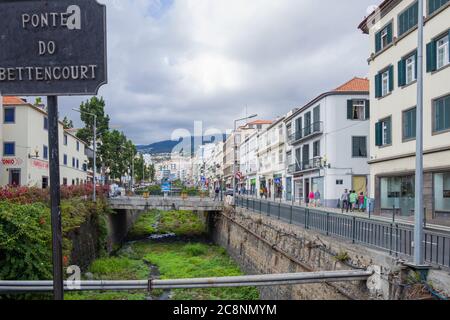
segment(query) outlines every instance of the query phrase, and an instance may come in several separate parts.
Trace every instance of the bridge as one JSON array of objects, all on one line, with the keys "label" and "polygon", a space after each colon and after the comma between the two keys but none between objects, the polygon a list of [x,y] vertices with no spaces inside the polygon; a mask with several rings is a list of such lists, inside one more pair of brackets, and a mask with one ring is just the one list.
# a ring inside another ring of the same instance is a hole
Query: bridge
[{"label": "bridge", "polygon": [[148,198],[137,196],[132,196],[128,197],[115,197],[109,199],[109,203],[112,209],[117,210],[148,210],[155,209],[167,211],[170,210],[183,210],[190,211],[213,212],[222,211],[224,206],[222,202],[214,200],[208,197],[173,197],[151,196]]}]

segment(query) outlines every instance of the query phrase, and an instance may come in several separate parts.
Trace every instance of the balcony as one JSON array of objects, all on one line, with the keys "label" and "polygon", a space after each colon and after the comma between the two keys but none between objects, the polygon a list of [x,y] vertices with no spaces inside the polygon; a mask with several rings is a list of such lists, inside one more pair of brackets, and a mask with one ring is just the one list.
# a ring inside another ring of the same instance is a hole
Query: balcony
[{"label": "balcony", "polygon": [[319,169],[322,168],[322,160],[321,156],[316,158],[312,159],[302,162],[294,164],[289,165],[288,170],[288,174],[300,173],[302,172]]},{"label": "balcony", "polygon": [[300,131],[298,131],[292,134],[288,137],[288,143],[291,145],[297,144],[302,142],[306,140],[322,134],[323,132],[323,122],[316,122],[306,127]]}]

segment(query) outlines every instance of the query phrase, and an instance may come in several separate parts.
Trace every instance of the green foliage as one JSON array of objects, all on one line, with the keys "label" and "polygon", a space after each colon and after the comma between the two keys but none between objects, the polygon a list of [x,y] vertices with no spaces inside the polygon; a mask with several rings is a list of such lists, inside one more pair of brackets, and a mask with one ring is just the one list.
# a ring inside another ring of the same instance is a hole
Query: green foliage
[{"label": "green foliage", "polygon": [[[158,266],[161,274],[161,279],[175,279],[224,276],[238,276],[243,274],[238,266],[228,256],[223,254],[223,250],[219,246],[203,244],[162,243],[160,244],[153,244],[148,247],[144,259],[150,263]],[[206,289],[174,290],[174,299],[187,300],[250,300],[259,299],[258,291],[254,288],[242,287],[244,288],[222,288]]]},{"label": "green foliage", "polygon": [[62,123],[63,121],[63,126],[65,130],[74,128],[74,126],[72,120],[70,120],[66,117],[65,116],[63,120]]},{"label": "green foliage", "polygon": [[128,238],[131,239],[142,239],[146,238],[152,234],[153,234],[157,231],[154,227],[155,223],[157,222],[158,212],[157,210],[151,210],[153,211],[146,212],[140,215],[130,232],[129,231]]},{"label": "green foliage", "polygon": [[146,279],[148,276],[148,268],[142,260],[134,260],[124,257],[112,257],[108,258],[104,258],[98,259],[91,264],[89,271],[95,275],[95,279],[100,280],[132,280]]},{"label": "green foliage", "polygon": [[196,237],[205,234],[205,225],[200,219],[197,214],[191,211],[160,211],[160,217],[158,231],[161,233],[174,233],[178,236]]},{"label": "green foliage", "polygon": [[99,148],[99,153],[101,156],[103,164],[111,170],[110,176],[114,178],[119,178],[125,174],[132,166],[132,160],[136,155],[137,151],[135,146],[123,133],[116,130],[105,132],[102,138],[102,144]]},{"label": "green foliage", "polygon": [[45,280],[51,278],[51,249],[50,210],[43,204],[38,203],[30,205],[24,205],[14,204],[7,202],[0,202],[0,279],[9,280]]},{"label": "green foliage", "polygon": [[339,252],[334,258],[337,261],[342,262],[346,262],[350,260],[350,257],[348,253],[344,251]]}]

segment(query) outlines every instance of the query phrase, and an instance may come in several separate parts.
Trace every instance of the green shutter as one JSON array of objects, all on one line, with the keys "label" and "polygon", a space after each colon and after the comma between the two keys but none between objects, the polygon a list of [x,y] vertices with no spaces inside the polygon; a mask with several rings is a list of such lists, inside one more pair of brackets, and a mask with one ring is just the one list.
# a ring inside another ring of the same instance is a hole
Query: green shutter
[{"label": "green shutter", "polygon": [[366,121],[368,119],[370,119],[370,100],[366,100],[365,103],[365,117]]},{"label": "green shutter", "polygon": [[391,22],[387,27],[387,37],[388,41],[387,41],[389,45],[391,43],[393,39],[392,24]]},{"label": "green shutter", "polygon": [[387,132],[386,139],[386,145],[388,145],[392,144],[392,126],[391,119],[387,120],[386,121]]},{"label": "green shutter", "polygon": [[[416,49],[415,54],[415,77],[417,80],[418,64],[418,54]],[[406,66],[405,68],[405,74],[406,72]]]},{"label": "green shutter", "polygon": [[353,100],[347,100],[347,119],[353,119]]},{"label": "green shutter", "polygon": [[381,122],[377,122],[375,125],[375,136],[376,140],[375,142],[376,146],[382,146],[382,124]]},{"label": "green shutter", "polygon": [[436,42],[437,41],[433,41],[428,44],[427,45],[426,51],[427,53],[427,72],[432,72],[436,70],[437,62]]},{"label": "green shutter", "polygon": [[377,98],[381,97],[382,90],[381,89],[381,74],[377,74],[375,77],[375,97]]},{"label": "green shutter", "polygon": [[[450,30],[449,28],[448,35],[448,41],[450,44]],[[448,50],[449,54],[449,62],[450,60],[450,49]]]},{"label": "green shutter", "polygon": [[377,33],[376,32],[375,39],[375,52],[379,52],[381,49],[381,31]]},{"label": "green shutter", "polygon": [[450,96],[449,96],[444,99],[444,115],[445,113],[444,120],[444,125],[445,129],[450,129]]},{"label": "green shutter", "polygon": [[394,68],[392,64],[389,68],[389,91],[392,92],[394,88]]},{"label": "green shutter", "polygon": [[403,59],[398,62],[398,86],[401,87],[405,85],[406,83],[406,61],[407,60]]}]

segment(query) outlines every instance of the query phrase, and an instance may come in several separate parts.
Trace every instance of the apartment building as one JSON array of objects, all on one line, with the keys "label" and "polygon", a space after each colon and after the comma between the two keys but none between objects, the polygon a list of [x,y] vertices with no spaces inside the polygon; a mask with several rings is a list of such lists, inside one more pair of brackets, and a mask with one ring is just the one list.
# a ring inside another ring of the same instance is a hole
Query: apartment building
[{"label": "apartment building", "polygon": [[258,145],[257,156],[259,161],[258,168],[258,188],[265,187],[267,190],[267,197],[274,200],[284,198],[285,185],[286,179],[286,165],[285,158],[286,154],[285,143],[285,128],[284,117],[280,117],[258,135]]},{"label": "apartment building", "polygon": [[292,177],[292,191],[296,202],[305,203],[310,192],[320,192],[322,202],[325,206],[336,207],[341,194],[346,189],[367,193],[367,187],[369,170],[368,161],[369,120],[370,116],[369,93],[369,80],[360,78],[355,78],[335,89],[322,94],[290,114],[284,120],[288,134],[288,142],[291,154],[286,154],[288,169],[287,177]]},{"label": "apartment building", "polygon": [[[416,116],[417,38],[418,2],[413,0],[386,0],[379,7],[379,12],[375,12],[363,20],[359,27],[369,38],[369,75],[371,82],[371,114],[370,125],[371,129],[370,148],[371,197],[375,198],[375,211],[381,214],[392,214],[392,209],[404,216],[414,216],[415,186]],[[424,90],[423,120],[424,136],[424,196],[427,219],[441,219],[449,221],[450,215],[450,54],[449,46],[450,28],[450,0],[424,0],[425,21],[424,26]]]},{"label": "apartment building", "polygon": [[[256,131],[262,130],[272,123],[271,121],[263,120],[255,120],[257,121],[250,122],[242,126],[238,127],[236,131],[232,132],[225,141],[223,151],[224,181],[226,188],[232,188],[233,182],[233,166],[236,161],[236,173],[240,171],[240,160],[239,147],[242,141],[246,139]],[[236,187],[242,182],[236,180]]]},{"label": "apartment building", "polygon": [[[3,97],[2,118],[0,128],[1,148],[0,186],[12,185],[35,186],[45,188],[49,187],[49,159],[48,136],[48,119],[44,106],[36,106],[16,97]],[[92,182],[92,173],[88,174],[88,163],[87,148],[85,144],[69,132],[64,130],[62,121],[59,125],[60,167],[61,185],[77,185],[87,183],[90,175]]]},{"label": "apartment building", "polygon": [[241,186],[245,189],[247,194],[251,196],[257,196],[258,192],[258,179],[257,175],[258,171],[258,158],[257,154],[258,146],[258,132],[254,132],[241,143],[240,148],[240,167],[242,174]]}]

